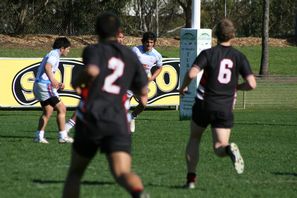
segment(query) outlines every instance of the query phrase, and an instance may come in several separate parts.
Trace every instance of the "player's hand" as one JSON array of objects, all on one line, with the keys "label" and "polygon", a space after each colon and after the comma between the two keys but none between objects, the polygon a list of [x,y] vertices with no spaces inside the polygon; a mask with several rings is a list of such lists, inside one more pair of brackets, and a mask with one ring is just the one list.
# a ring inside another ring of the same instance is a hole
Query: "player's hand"
[{"label": "player's hand", "polygon": [[53,88],[57,89],[61,88],[60,87],[61,82],[60,84],[57,80],[53,80],[51,83],[53,87]]},{"label": "player's hand", "polygon": [[149,77],[148,78],[148,83],[154,80],[153,78]]},{"label": "player's hand", "polygon": [[183,88],[185,89],[180,89],[179,92],[180,95],[183,96],[188,92],[188,87]]},{"label": "player's hand", "polygon": [[65,88],[65,84],[63,83],[59,83],[59,89],[63,90]]},{"label": "player's hand", "polygon": [[75,90],[78,95],[81,95],[82,91],[82,88],[80,87],[76,87]]},{"label": "player's hand", "polygon": [[149,65],[147,64],[143,64],[144,69],[147,70],[149,69]]}]

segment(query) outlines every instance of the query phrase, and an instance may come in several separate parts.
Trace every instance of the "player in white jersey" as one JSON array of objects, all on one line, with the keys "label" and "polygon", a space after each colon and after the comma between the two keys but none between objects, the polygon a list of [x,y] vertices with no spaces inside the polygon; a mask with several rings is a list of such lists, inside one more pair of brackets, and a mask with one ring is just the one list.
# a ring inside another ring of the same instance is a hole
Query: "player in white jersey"
[{"label": "player in white jersey", "polygon": [[[144,67],[146,72],[148,75],[148,81],[150,82],[156,79],[156,78],[160,73],[162,69],[162,57],[160,53],[154,48],[157,39],[156,35],[152,32],[145,32],[143,35],[142,41],[142,45],[133,47],[131,51],[135,52],[138,57],[138,58]],[[143,111],[145,107],[140,103],[139,103],[131,114],[131,132],[135,132],[135,118]],[[151,74],[151,69],[154,65],[158,68]]]},{"label": "player in white jersey", "polygon": [[58,141],[60,143],[72,143],[74,139],[70,138],[65,130],[65,123],[66,107],[60,99],[57,90],[64,88],[64,84],[57,81],[54,75],[58,69],[61,56],[67,56],[69,52],[70,48],[70,43],[68,39],[64,37],[59,37],[54,41],[53,48],[43,59],[38,69],[34,84],[33,91],[35,96],[39,101],[42,107],[43,112],[39,120],[38,128],[36,132],[34,141],[38,143],[49,143],[44,136],[46,126],[54,110],[58,111],[57,112],[57,122],[59,130]]}]

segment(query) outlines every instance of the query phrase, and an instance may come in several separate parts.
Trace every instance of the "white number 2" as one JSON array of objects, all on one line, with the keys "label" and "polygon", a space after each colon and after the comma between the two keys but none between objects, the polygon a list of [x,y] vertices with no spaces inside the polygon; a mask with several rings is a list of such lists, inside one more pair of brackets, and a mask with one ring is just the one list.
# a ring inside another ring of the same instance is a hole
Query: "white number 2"
[{"label": "white number 2", "polygon": [[220,64],[220,68],[218,77],[218,81],[223,84],[226,84],[230,82],[232,73],[231,70],[232,67],[233,69],[233,62],[229,59],[223,59]]},{"label": "white number 2", "polygon": [[108,64],[108,68],[112,70],[113,70],[113,72],[105,78],[104,84],[103,86],[103,90],[110,93],[115,94],[119,94],[120,92],[120,88],[119,86],[114,84],[114,83],[118,78],[122,76],[124,69],[124,64],[121,59],[120,59],[113,57],[109,60]]}]

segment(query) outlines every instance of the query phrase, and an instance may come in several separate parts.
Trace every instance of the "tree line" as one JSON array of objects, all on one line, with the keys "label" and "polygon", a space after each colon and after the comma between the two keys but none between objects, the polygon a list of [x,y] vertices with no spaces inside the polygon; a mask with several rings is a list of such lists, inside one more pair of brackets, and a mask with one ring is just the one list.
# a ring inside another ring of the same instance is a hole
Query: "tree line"
[{"label": "tree line", "polygon": [[[112,11],[119,15],[123,23],[123,27],[126,34],[138,36],[144,32],[149,30],[155,32],[160,36],[171,36],[179,34],[179,29],[183,27],[190,27],[191,23],[191,6],[192,0],[152,0],[148,1],[144,0],[1,0],[0,5],[1,16],[0,21],[0,34],[50,34],[73,35],[85,35],[94,33],[94,21],[97,15],[106,10]],[[217,22],[222,18],[227,17],[233,20],[237,28],[237,32],[238,36],[252,36],[261,37],[262,31],[262,22],[263,6],[265,1],[261,0],[201,0],[201,28],[208,28],[212,29]],[[297,32],[297,0],[287,0],[283,1],[275,0],[270,0],[269,9],[269,33],[270,37],[281,37],[296,36]]]}]

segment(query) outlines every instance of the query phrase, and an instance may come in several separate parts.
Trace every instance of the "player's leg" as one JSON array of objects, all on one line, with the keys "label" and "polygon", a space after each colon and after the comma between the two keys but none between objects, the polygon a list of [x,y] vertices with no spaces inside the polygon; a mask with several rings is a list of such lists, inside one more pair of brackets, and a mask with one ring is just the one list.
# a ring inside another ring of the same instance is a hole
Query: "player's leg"
[{"label": "player's leg", "polygon": [[40,143],[48,143],[48,142],[44,137],[45,129],[50,118],[53,112],[53,107],[51,105],[47,104],[41,103],[42,107],[42,114],[39,119],[37,131],[36,132],[34,141]]},{"label": "player's leg", "polygon": [[109,163],[110,169],[113,175],[117,182],[129,192],[133,198],[137,198],[144,197],[142,194],[144,189],[142,182],[139,176],[132,172],[131,171],[131,155],[126,152],[121,151],[117,151],[106,155]]},{"label": "player's leg", "polygon": [[[145,106],[140,103],[139,103],[132,112],[131,115],[131,119],[130,128],[131,132],[134,132],[135,130],[135,120],[138,115],[142,112],[144,111],[145,107]],[[140,98],[139,98],[135,96],[133,96],[137,98],[137,100],[140,100]]]},{"label": "player's leg", "polygon": [[229,144],[229,140],[231,132],[231,128],[212,128],[213,142],[213,147],[215,152],[217,156],[223,157],[228,156],[231,158],[232,162],[237,173],[239,174],[243,173],[244,169],[244,162],[239,150],[238,146],[234,143]]},{"label": "player's leg", "polygon": [[66,122],[65,127],[65,129],[67,133],[75,126],[76,122],[76,112],[74,111],[70,119]]},{"label": "player's leg", "polygon": [[68,135],[67,131],[65,129],[65,122],[66,112],[66,108],[63,102],[59,101],[55,106],[55,108],[57,111],[57,123],[59,130],[59,143],[72,143],[73,141],[74,140],[70,137]]},{"label": "player's leg", "polygon": [[220,157],[224,157],[227,155],[226,148],[229,144],[229,140],[231,131],[231,129],[227,128],[212,128],[213,144],[213,148],[216,155]]},{"label": "player's leg", "polygon": [[78,198],[80,193],[80,185],[81,179],[88,165],[92,158],[87,158],[80,155],[74,150],[76,149],[72,149],[71,163],[69,169],[65,182],[63,192],[63,198]]},{"label": "player's leg", "polygon": [[186,148],[186,155],[187,175],[187,182],[185,187],[190,188],[195,188],[196,173],[196,169],[199,159],[199,153],[200,143],[202,136],[202,135],[205,130],[205,128],[198,126],[192,119],[191,124],[191,131],[190,135]]}]

